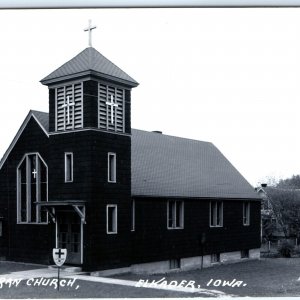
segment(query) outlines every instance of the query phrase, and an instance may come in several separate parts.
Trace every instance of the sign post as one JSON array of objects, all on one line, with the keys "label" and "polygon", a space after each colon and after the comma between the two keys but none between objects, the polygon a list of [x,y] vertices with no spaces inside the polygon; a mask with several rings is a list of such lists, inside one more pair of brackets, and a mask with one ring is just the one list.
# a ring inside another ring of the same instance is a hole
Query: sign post
[{"label": "sign post", "polygon": [[58,248],[54,248],[52,254],[53,252],[53,259],[58,268],[58,289],[59,291],[60,279],[60,268],[64,263],[66,261],[67,253],[67,249]]}]

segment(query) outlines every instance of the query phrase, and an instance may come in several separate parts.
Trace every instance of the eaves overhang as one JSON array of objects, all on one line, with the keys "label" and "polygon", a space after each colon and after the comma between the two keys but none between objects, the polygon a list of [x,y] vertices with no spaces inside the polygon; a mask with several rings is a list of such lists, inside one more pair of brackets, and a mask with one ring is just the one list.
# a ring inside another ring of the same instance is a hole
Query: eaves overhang
[{"label": "eaves overhang", "polygon": [[47,131],[40,122],[34,114],[32,110],[30,110],[22,124],[14,138],[6,151],[3,156],[0,162],[0,170],[1,170],[4,164],[15,145],[16,144],[27,125],[31,118],[33,118],[40,127],[47,137],[49,138],[49,135]]},{"label": "eaves overhang", "polygon": [[172,199],[191,200],[195,200],[200,201],[200,200],[204,201],[206,200],[208,201],[213,200],[232,201],[261,201],[262,199],[258,197],[248,198],[250,197],[238,197],[236,198],[231,196],[231,197],[226,196],[222,197],[217,196],[213,197],[206,197],[208,196],[203,197],[199,196],[200,197],[177,195],[179,196],[173,195],[164,195],[152,194],[154,195],[148,194],[136,194],[132,193],[131,196],[133,198],[143,198],[148,199],[152,198],[163,199]]},{"label": "eaves overhang", "polygon": [[86,77],[92,76],[97,78],[115,82],[130,88],[136,87],[140,84],[139,83],[135,81],[130,81],[126,80],[113,76],[103,73],[92,70],[89,70],[85,71],[79,72],[72,74],[58,77],[49,79],[42,79],[40,82],[44,85],[50,86],[56,85],[60,83],[78,79],[82,79]]}]

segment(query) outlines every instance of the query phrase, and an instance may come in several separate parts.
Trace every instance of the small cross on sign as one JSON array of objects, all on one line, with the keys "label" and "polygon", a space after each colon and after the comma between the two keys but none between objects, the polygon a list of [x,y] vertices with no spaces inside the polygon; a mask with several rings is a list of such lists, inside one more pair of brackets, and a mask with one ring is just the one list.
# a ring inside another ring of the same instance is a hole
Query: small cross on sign
[{"label": "small cross on sign", "polygon": [[91,20],[89,20],[89,24],[87,28],[84,29],[84,31],[88,31],[89,33],[89,46],[92,47],[92,30],[98,28],[95,26],[91,25]]},{"label": "small cross on sign", "polygon": [[67,124],[70,124],[70,107],[75,106],[75,103],[74,102],[70,102],[70,98],[71,97],[67,96],[67,102],[60,107],[65,108],[67,108]]},{"label": "small cross on sign", "polygon": [[57,254],[59,258],[60,259],[63,252],[62,253],[61,248],[59,248],[57,252],[55,252],[56,256]]},{"label": "small cross on sign", "polygon": [[111,101],[109,103],[107,100],[106,104],[110,106],[111,106],[111,124],[114,124],[114,107],[118,107],[118,104],[114,103],[114,98],[112,94],[110,98]]}]

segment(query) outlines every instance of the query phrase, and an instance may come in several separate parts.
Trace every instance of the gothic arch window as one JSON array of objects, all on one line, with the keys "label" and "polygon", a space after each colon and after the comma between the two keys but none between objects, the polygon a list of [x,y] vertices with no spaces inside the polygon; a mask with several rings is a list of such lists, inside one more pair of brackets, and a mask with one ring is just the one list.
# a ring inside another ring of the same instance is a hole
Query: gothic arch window
[{"label": "gothic arch window", "polygon": [[41,206],[36,204],[36,202],[41,202],[48,201],[48,168],[45,162],[42,158],[38,153],[29,153],[24,156],[19,164],[17,168],[17,223],[34,223],[39,224],[48,222],[47,212],[41,209]]}]

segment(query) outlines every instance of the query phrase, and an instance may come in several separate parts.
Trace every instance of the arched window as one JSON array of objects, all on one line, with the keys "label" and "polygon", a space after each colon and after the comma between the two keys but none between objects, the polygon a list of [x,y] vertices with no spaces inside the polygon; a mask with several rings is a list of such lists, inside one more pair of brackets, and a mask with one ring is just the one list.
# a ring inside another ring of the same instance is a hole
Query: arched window
[{"label": "arched window", "polygon": [[36,202],[41,202],[48,201],[48,169],[46,164],[38,153],[31,153],[25,155],[21,161],[17,168],[17,223],[47,223],[48,219],[47,212],[41,209],[40,205],[36,205]]}]

